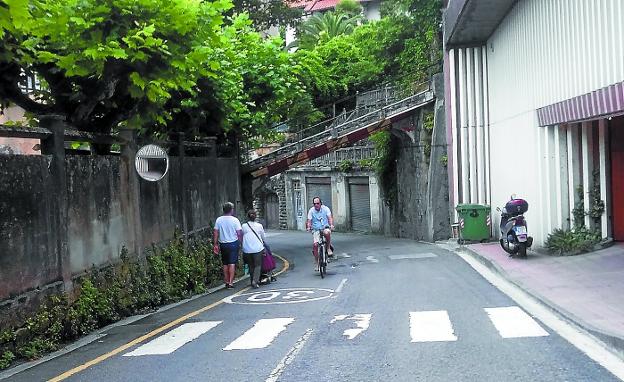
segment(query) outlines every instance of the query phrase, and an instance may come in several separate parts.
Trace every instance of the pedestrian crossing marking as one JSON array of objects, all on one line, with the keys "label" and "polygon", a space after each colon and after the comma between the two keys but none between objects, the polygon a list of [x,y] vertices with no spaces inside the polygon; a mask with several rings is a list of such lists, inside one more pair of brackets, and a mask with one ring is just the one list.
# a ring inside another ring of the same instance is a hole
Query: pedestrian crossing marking
[{"label": "pedestrian crossing marking", "polygon": [[293,322],[295,318],[276,318],[272,319],[262,319],[256,322],[253,327],[246,331],[246,332],[224,348],[225,351],[234,350],[255,349],[264,348],[270,345],[273,341],[281,332],[285,330],[287,326]]},{"label": "pedestrian crossing marking", "polygon": [[430,311],[410,312],[410,330],[411,342],[430,342],[453,341],[457,340],[449,317],[447,311],[443,310],[439,311]]},{"label": "pedestrian crossing marking", "polygon": [[[123,355],[127,357],[170,354],[219,325],[224,321],[204,321],[184,324]],[[445,309],[437,311],[413,311],[409,312],[410,337],[412,342],[435,342],[454,341],[458,340],[448,313]],[[510,307],[484,308],[490,320],[502,338],[537,337],[543,337],[549,335],[534,319],[517,306]],[[260,319],[250,328],[224,348],[223,351],[258,349],[265,348],[272,344],[274,340],[294,322],[295,318],[289,317]],[[342,334],[347,340],[353,340],[369,328],[373,315],[369,313],[335,315],[329,324],[333,324],[341,321],[352,321],[354,326],[344,330]]]},{"label": "pedestrian crossing marking", "polygon": [[357,328],[352,328],[346,329],[342,334],[351,340],[369,328],[371,317],[372,319],[372,314],[355,314],[353,315],[338,315],[333,318],[330,322],[330,324],[347,319],[356,321]]},{"label": "pedestrian crossing marking", "polygon": [[517,306],[513,306],[511,307],[487,308],[483,309],[488,313],[490,319],[498,331],[502,338],[507,338],[532,337],[548,336],[549,334],[532,318]]},{"label": "pedestrian crossing marking", "polygon": [[124,354],[124,356],[162,355],[169,354],[173,352],[187,343],[193,340],[222,323],[222,321],[209,321],[203,322],[186,323],[155,339],[143,345],[131,352]]}]

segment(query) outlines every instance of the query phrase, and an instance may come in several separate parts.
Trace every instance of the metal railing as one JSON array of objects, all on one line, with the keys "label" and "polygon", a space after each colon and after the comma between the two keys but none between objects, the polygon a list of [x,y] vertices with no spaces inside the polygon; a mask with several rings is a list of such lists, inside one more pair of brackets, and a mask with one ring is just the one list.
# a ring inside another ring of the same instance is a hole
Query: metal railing
[{"label": "metal railing", "polygon": [[360,161],[377,158],[378,154],[374,147],[370,146],[352,146],[354,147],[343,148],[329,153],[318,158],[316,158],[305,164],[299,167],[337,167],[343,162],[348,161],[352,162],[356,165],[358,165]]},{"label": "metal railing", "polygon": [[[303,134],[297,136],[298,141],[285,144],[274,151],[250,161],[245,164],[245,168],[249,171],[263,167],[274,161],[289,156],[323,142],[369,125],[377,121],[381,121],[389,115],[398,113],[412,106],[429,102],[434,98],[428,82],[414,88],[421,91],[395,102],[391,97],[380,97],[374,98],[378,102],[375,108],[370,106],[357,108],[349,112],[348,116],[344,122],[337,124],[333,123],[335,119],[323,130],[315,133],[312,130],[312,135],[306,136]],[[302,131],[302,132],[310,130],[312,128]]]}]

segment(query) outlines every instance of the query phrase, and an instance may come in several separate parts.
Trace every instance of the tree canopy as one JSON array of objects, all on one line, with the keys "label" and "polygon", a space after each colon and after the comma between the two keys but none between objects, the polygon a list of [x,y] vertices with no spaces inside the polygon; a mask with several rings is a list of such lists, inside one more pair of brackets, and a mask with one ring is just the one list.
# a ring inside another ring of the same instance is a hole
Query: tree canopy
[{"label": "tree canopy", "polygon": [[[383,19],[368,23],[353,15],[355,8],[349,3],[323,15],[313,15],[300,30],[301,46],[294,54],[286,51],[280,38],[262,38],[257,28],[284,22],[287,12],[264,19],[258,14],[237,13],[239,9],[254,8],[252,0],[222,0],[208,2],[198,0],[0,0],[0,101],[15,103],[33,114],[63,114],[70,124],[84,131],[109,132],[123,125],[152,133],[165,133],[172,130],[198,135],[215,135],[229,130],[249,139],[275,136],[272,127],[279,122],[301,116],[300,121],[312,122],[321,117],[319,110],[322,106],[395,77],[419,77],[429,66],[441,60],[438,38],[441,5],[439,0],[388,0],[383,3]],[[30,73],[35,73],[42,82],[42,90],[26,95],[18,84]],[[270,2],[264,5],[279,6]]]},{"label": "tree canopy", "polygon": [[333,101],[359,90],[364,90],[394,79],[402,79],[407,82],[420,81],[425,79],[431,66],[439,65],[441,60],[441,45],[439,41],[439,27],[441,19],[441,0],[387,0],[382,3],[382,16],[381,20],[362,23],[352,28],[343,28],[332,34],[322,32],[327,29],[320,20],[341,18],[343,21],[349,17],[344,10],[350,7],[337,7],[337,11],[314,15],[301,25],[298,36],[302,41],[295,55],[299,57],[315,57],[321,67],[325,67],[329,77],[320,79],[326,92],[314,92],[316,105]]},{"label": "tree canopy", "polygon": [[[7,100],[35,114],[56,113],[64,115],[73,126],[86,131],[109,132],[121,125],[152,131],[183,129],[198,133],[213,133],[223,130],[237,129],[242,133],[264,135],[273,122],[289,117],[289,113],[312,106],[303,86],[291,70],[290,56],[281,50],[282,41],[262,38],[250,26],[251,22],[245,14],[226,19],[223,14],[233,7],[229,0],[203,1],[195,0],[47,0],[33,3],[25,17],[11,4],[4,3],[0,15],[3,34],[0,49],[0,99]],[[34,96],[23,93],[18,84],[26,72],[34,72],[42,81],[43,90]]]}]

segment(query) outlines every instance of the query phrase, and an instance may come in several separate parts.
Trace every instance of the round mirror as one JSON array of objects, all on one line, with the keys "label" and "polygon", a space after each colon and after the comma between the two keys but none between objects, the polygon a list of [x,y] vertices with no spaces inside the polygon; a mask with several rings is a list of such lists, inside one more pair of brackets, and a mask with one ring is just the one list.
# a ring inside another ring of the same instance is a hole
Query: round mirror
[{"label": "round mirror", "polygon": [[164,149],[155,145],[152,144],[141,147],[138,151],[135,158],[135,168],[140,177],[148,181],[157,181],[163,178],[166,174],[168,170],[169,160],[167,153]]}]

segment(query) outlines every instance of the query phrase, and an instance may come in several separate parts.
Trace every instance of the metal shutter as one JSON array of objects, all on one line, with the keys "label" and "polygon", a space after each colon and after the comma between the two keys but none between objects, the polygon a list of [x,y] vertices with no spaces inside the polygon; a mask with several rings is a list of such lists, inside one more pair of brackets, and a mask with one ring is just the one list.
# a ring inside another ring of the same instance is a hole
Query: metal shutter
[{"label": "metal shutter", "polygon": [[306,203],[307,207],[305,214],[307,217],[307,213],[312,206],[313,208],[312,199],[317,196],[321,198],[323,205],[329,207],[333,216],[334,212],[332,206],[331,179],[328,177],[318,177],[314,178],[308,177],[306,180],[306,189],[307,199]]},{"label": "metal shutter", "polygon": [[362,179],[355,179],[351,180],[349,185],[351,220],[352,228],[354,231],[365,232],[371,232],[370,192],[369,191],[368,179],[364,178],[366,182],[365,184]]}]

